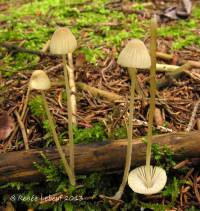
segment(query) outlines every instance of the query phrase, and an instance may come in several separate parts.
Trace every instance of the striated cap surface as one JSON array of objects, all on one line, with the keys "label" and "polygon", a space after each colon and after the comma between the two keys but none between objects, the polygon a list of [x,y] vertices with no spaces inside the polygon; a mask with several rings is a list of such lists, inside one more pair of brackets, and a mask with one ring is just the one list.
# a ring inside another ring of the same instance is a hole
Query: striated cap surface
[{"label": "striated cap surface", "polygon": [[132,39],[132,40],[128,42],[124,49],[123,49],[119,55],[117,63],[122,66],[124,67],[133,68],[146,69],[150,68],[151,64],[151,59],[148,51],[146,47],[142,41],[138,39]]},{"label": "striated cap surface", "polygon": [[57,29],[52,36],[50,43],[50,52],[53,54],[61,55],[69,53],[73,53],[73,52],[76,48],[77,47],[77,43],[76,39],[72,33],[68,28],[64,27]]}]

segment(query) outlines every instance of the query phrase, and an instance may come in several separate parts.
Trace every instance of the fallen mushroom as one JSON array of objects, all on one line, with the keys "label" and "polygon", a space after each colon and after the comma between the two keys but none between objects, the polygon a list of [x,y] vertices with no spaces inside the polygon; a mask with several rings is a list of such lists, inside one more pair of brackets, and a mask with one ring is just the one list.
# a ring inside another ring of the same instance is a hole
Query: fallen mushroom
[{"label": "fallen mushroom", "polygon": [[2,141],[8,138],[9,136],[13,130],[15,125],[13,119],[9,116],[8,112],[4,111],[0,111],[0,140]]},{"label": "fallen mushroom", "polygon": [[154,17],[151,21],[151,47],[150,52],[151,58],[150,79],[150,107],[148,121],[147,147],[146,154],[146,166],[142,166],[135,169],[131,171],[128,177],[128,184],[133,191],[142,194],[148,195],[157,193],[163,189],[166,183],[167,179],[166,173],[165,170],[159,167],[154,167],[150,165],[151,154],[152,138],[153,118],[155,110],[155,106],[156,86],[156,36],[157,22],[155,18]]},{"label": "fallen mushroom", "polygon": [[121,52],[118,58],[118,64],[124,67],[127,67],[128,69],[131,80],[131,92],[130,103],[128,121],[128,141],[126,159],[125,167],[122,182],[118,190],[113,198],[113,199],[118,200],[120,199],[124,191],[124,189],[126,185],[130,168],[131,161],[132,147],[132,135],[133,125],[132,120],[133,122],[134,106],[134,102],[135,92],[137,68],[140,68],[145,69],[150,67],[151,66],[151,62],[149,54],[147,49],[143,42],[138,39],[134,39],[130,41],[129,41],[125,47]]},{"label": "fallen mushroom", "polygon": [[41,93],[43,99],[45,111],[46,111],[47,116],[54,140],[59,154],[63,163],[64,167],[65,170],[68,176],[69,176],[70,184],[74,186],[75,184],[75,177],[72,171],[71,170],[69,165],[67,161],[64,153],[61,147],[56,130],[56,128],[48,106],[48,104],[46,100],[44,91],[49,89],[51,85],[50,81],[47,75],[44,71],[40,70],[37,70],[32,73],[32,74],[29,85],[31,91],[32,90],[39,90]]},{"label": "fallen mushroom", "polygon": [[[73,133],[73,126],[76,122],[76,117],[72,114],[76,115],[76,101],[74,93],[72,93],[76,91],[75,86],[74,80],[74,76],[72,76],[72,70],[71,74],[67,71],[67,67],[66,56],[68,54],[69,61],[69,65],[73,63],[72,58],[72,52],[76,49],[77,45],[77,42],[74,36],[68,28],[58,28],[54,33],[51,39],[50,44],[50,49],[51,53],[59,55],[62,55],[64,69],[64,73],[66,89],[67,97],[68,117],[68,127],[69,137],[70,157],[70,166],[72,170],[73,174],[74,172],[74,154]],[[70,90],[70,81],[73,81],[73,88],[72,85]]]}]

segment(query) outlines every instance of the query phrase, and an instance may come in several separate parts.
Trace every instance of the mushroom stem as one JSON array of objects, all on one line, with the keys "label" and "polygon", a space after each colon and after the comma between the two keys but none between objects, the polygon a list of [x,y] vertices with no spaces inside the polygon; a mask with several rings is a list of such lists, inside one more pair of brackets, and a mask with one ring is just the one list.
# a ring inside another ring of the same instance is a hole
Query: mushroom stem
[{"label": "mushroom stem", "polygon": [[17,111],[14,112],[17,118],[18,123],[21,130],[22,135],[24,143],[25,149],[27,152],[29,150],[29,146],[28,141],[27,133],[23,122],[22,119]]},{"label": "mushroom stem", "polygon": [[46,100],[45,96],[44,91],[41,91],[41,93],[43,100],[44,106],[47,116],[52,133],[53,137],[54,140],[59,154],[63,163],[64,167],[65,170],[69,178],[70,184],[74,186],[75,186],[75,178],[73,172],[71,170],[69,165],[67,161],[64,153],[59,142],[58,136],[56,130],[53,120],[52,116],[51,116],[47,101]]},{"label": "mushroom stem", "polygon": [[128,176],[130,169],[131,162],[132,148],[132,139],[133,123],[132,123],[134,111],[134,102],[135,96],[136,78],[137,71],[135,68],[131,68],[130,67],[129,72],[131,79],[131,93],[129,109],[128,124],[128,132],[127,130],[128,136],[128,141],[126,157],[126,161],[125,166],[124,173],[121,185],[120,184],[119,190],[118,190],[113,198],[117,200],[119,200],[121,197],[123,193],[127,182]]},{"label": "mushroom stem", "polygon": [[27,107],[30,93],[31,90],[29,84],[28,87],[25,99],[23,108],[22,112],[20,116],[23,122],[23,120]]},{"label": "mushroom stem", "polygon": [[69,141],[70,158],[70,164],[71,170],[74,176],[74,151],[73,134],[73,117],[72,108],[70,92],[69,80],[68,73],[66,65],[67,65],[66,59],[66,55],[62,55],[63,61],[64,75],[66,88],[67,100],[68,117],[68,125]]},{"label": "mushroom stem", "polygon": [[68,53],[68,60],[69,66],[73,69],[74,68],[73,61],[72,53]]},{"label": "mushroom stem", "polygon": [[72,120],[74,125],[76,125],[76,116],[75,116],[77,111],[76,106],[77,108],[76,103],[76,95],[75,97],[76,90],[74,71],[73,60],[72,53],[68,53],[67,56],[68,54],[68,60],[69,66],[67,66],[68,73],[69,79],[69,84],[71,92],[70,94],[71,100],[72,113],[74,114]]},{"label": "mushroom stem", "polygon": [[150,32],[151,34],[151,40],[150,53],[151,59],[150,78],[150,105],[148,121],[148,128],[147,141],[146,160],[146,167],[147,183],[147,187],[151,187],[152,185],[151,177],[150,172],[150,165],[151,155],[152,137],[153,119],[154,114],[155,110],[155,105],[156,87],[156,33],[157,23],[155,18],[153,18],[151,22]]}]

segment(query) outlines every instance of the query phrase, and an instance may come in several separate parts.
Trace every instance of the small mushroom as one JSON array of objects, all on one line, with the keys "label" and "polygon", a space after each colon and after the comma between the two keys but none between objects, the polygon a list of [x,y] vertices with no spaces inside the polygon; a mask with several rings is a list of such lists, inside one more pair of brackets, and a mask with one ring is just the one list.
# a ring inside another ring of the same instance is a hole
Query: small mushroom
[{"label": "small mushroom", "polygon": [[40,70],[37,70],[33,72],[31,77],[30,80],[29,86],[31,90],[35,89],[40,91],[43,99],[45,111],[46,111],[47,116],[52,133],[57,149],[62,161],[66,172],[69,177],[70,182],[74,187],[75,183],[75,177],[72,171],[71,170],[69,165],[67,161],[64,153],[61,147],[56,130],[55,124],[54,123],[53,118],[50,112],[47,101],[45,97],[45,95],[44,91],[49,89],[51,85],[51,83],[47,75],[44,71]]},{"label": "small mushroom", "polygon": [[46,90],[50,89],[51,85],[51,83],[47,75],[44,71],[40,70],[35,70],[32,74],[29,84],[30,89],[32,90],[36,89],[34,90]]},{"label": "small mushroom", "polygon": [[13,130],[15,125],[13,120],[6,111],[0,111],[0,140],[2,141],[8,138]]},{"label": "small mushroom", "polygon": [[165,186],[167,179],[166,171],[159,167],[156,167],[150,166],[150,172],[151,182],[151,186],[149,187],[147,183],[147,179],[146,170],[147,172],[146,166],[141,166],[131,171],[128,177],[128,184],[133,191],[141,194],[148,195],[154,194],[160,192],[163,188]]},{"label": "small mushroom", "polygon": [[140,68],[144,69],[146,68],[150,68],[151,64],[151,62],[149,54],[147,49],[143,42],[138,39],[134,39],[130,41],[129,41],[125,47],[121,52],[118,58],[118,64],[119,64],[124,67],[127,67],[128,69],[131,80],[131,90],[130,105],[129,109],[128,126],[128,143],[127,147],[126,160],[123,178],[120,186],[119,189],[113,198],[113,199],[118,200],[120,199],[124,191],[127,181],[131,163],[132,145],[132,135],[133,125],[132,123],[134,111],[134,104],[135,92],[137,69],[135,68]]},{"label": "small mushroom", "polygon": [[[69,137],[70,157],[70,166],[72,170],[73,173],[74,171],[74,153],[73,134],[73,124],[76,124],[76,120],[75,116],[72,115],[77,113],[76,112],[76,99],[74,94],[76,90],[75,86],[74,77],[73,65],[72,54],[76,48],[77,46],[77,42],[74,36],[71,31],[67,28],[65,27],[61,27],[63,28],[58,28],[54,33],[51,39],[50,44],[50,52],[53,54],[61,55],[63,60],[64,75],[67,97],[68,118],[68,127]],[[68,59],[70,68],[68,68],[66,59],[66,55],[68,55]]]},{"label": "small mushroom", "polygon": [[160,167],[153,167],[150,165],[151,157],[152,135],[153,122],[153,118],[155,110],[155,106],[156,86],[156,38],[157,22],[155,16],[151,21],[151,28],[150,26],[151,34],[151,43],[150,52],[151,58],[150,79],[150,107],[148,119],[148,127],[147,140],[146,161],[146,165],[144,166],[139,167],[131,171],[128,177],[128,183],[132,190],[138,193],[145,194],[150,195],[148,194],[153,194],[157,193],[163,189],[166,183],[167,179],[166,173],[165,170]]},{"label": "small mushroom", "polygon": [[58,55],[67,55],[69,53],[73,53],[77,47],[77,43],[76,39],[70,30],[66,27],[61,27],[56,30],[53,35],[50,42],[50,49],[51,53]]}]

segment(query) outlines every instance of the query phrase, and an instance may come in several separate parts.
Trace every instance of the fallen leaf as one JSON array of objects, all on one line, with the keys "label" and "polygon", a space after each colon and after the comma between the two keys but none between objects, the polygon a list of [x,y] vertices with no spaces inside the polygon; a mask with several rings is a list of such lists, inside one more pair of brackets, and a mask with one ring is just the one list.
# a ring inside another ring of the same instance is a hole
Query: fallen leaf
[{"label": "fallen leaf", "polygon": [[10,133],[13,131],[14,127],[14,122],[13,120],[6,111],[0,111],[0,140],[4,140],[9,137]]}]

